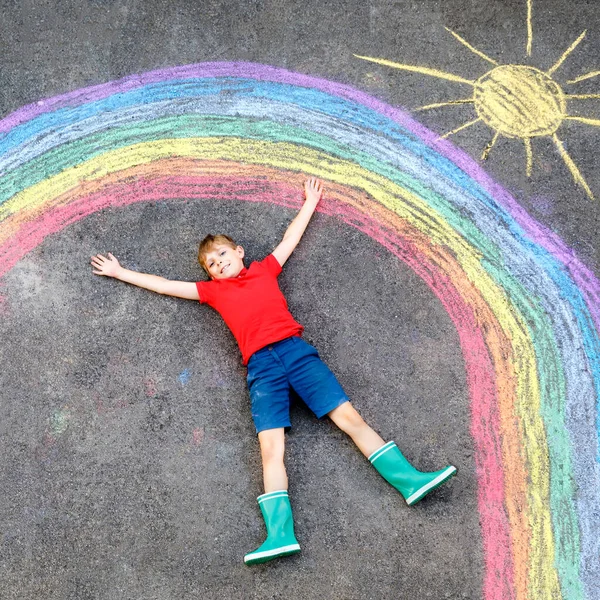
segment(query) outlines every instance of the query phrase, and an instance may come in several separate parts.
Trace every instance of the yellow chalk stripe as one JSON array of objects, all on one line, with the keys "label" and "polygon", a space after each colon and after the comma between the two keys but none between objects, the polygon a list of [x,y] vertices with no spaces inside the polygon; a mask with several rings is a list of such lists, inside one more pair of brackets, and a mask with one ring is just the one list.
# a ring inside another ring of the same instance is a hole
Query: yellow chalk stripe
[{"label": "yellow chalk stripe", "polygon": [[527,0],[527,43],[526,50],[528,56],[531,56],[532,51],[533,31],[532,24],[533,0]]},{"label": "yellow chalk stripe", "polygon": [[582,123],[594,126],[600,126],[600,120],[598,119],[587,118],[583,117],[572,116],[568,116],[564,119],[568,120]]},{"label": "yellow chalk stripe", "polygon": [[580,76],[572,80],[568,80],[567,83],[569,84],[573,84],[592,78],[596,77],[600,75],[600,71],[594,71]]},{"label": "yellow chalk stripe", "polygon": [[467,279],[472,282],[497,318],[503,330],[511,341],[517,392],[513,408],[514,417],[504,412],[501,427],[505,433],[514,427],[516,418],[522,438],[515,440],[510,436],[502,436],[504,455],[508,452],[507,445],[517,444],[524,455],[531,486],[527,487],[528,506],[515,506],[507,492],[507,510],[511,524],[523,523],[521,530],[513,532],[513,554],[522,556],[525,550],[523,546],[530,535],[529,568],[515,560],[516,579],[536,582],[535,589],[527,589],[528,599],[560,598],[557,575],[553,565],[554,546],[549,509],[549,465],[545,431],[540,416],[540,394],[535,354],[527,328],[521,316],[515,312],[504,292],[479,263],[482,257],[425,202],[402,187],[349,161],[337,160],[330,155],[297,145],[231,138],[200,138],[196,139],[169,139],[139,144],[109,152],[62,172],[19,193],[5,203],[0,213],[0,219],[18,211],[52,203],[53,199],[85,181],[102,178],[111,173],[165,158],[182,156],[201,160],[213,159],[265,165],[280,169],[294,170],[360,189],[421,231],[434,243],[448,246],[461,265]]},{"label": "yellow chalk stripe", "polygon": [[532,174],[533,162],[533,156],[531,138],[524,138],[525,147],[526,155],[526,175],[530,178]]},{"label": "yellow chalk stripe", "polygon": [[470,104],[474,103],[474,98],[468,99],[463,99],[445,102],[431,104],[419,107],[415,109],[414,108],[415,112],[423,111],[437,108],[455,105],[466,104]]},{"label": "yellow chalk stripe", "polygon": [[565,94],[566,99],[596,99],[600,98],[600,94]]},{"label": "yellow chalk stripe", "polygon": [[474,85],[475,81],[469,80],[456,75],[435,69],[404,64],[391,61],[384,59],[362,56],[354,54],[354,57],[367,61],[386,66],[392,67],[397,69],[409,71],[427,75],[460,83]]},{"label": "yellow chalk stripe", "polygon": [[553,140],[560,154],[571,173],[576,183],[577,183],[583,187],[590,199],[594,200],[594,196],[592,192],[575,163],[570,156],[564,147],[563,143],[559,139],[555,133],[553,136]]},{"label": "yellow chalk stripe", "polygon": [[546,73],[550,77],[563,63],[569,55],[584,38],[588,30],[584,30],[582,33],[571,45],[563,54],[559,59]]},{"label": "yellow chalk stripe", "polygon": [[487,160],[488,157],[490,152],[496,143],[500,134],[499,130],[498,132],[497,130],[492,140],[485,147],[481,157],[481,160]]},{"label": "yellow chalk stripe", "polygon": [[498,66],[498,62],[488,56],[474,47],[470,44],[463,38],[452,30],[447,27],[444,28],[450,33],[462,44],[475,54],[480,57],[494,65]]},{"label": "yellow chalk stripe", "polygon": [[483,120],[480,116],[477,118],[472,120],[466,123],[465,123],[441,136],[440,137],[439,139],[445,139],[452,135],[453,135]]}]

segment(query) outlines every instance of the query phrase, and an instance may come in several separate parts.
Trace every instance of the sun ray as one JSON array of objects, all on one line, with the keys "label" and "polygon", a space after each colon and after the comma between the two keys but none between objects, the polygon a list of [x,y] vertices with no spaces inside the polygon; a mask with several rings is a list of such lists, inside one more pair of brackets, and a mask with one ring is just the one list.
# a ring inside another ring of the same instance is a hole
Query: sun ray
[{"label": "sun ray", "polygon": [[532,24],[533,0],[528,0],[527,5],[527,45],[526,50],[528,56],[531,56],[532,50],[533,31]]},{"label": "sun ray", "polygon": [[526,173],[527,177],[531,177],[533,168],[533,156],[531,138],[524,138],[525,149],[526,153]]},{"label": "sun ray", "polygon": [[570,99],[589,99],[600,98],[600,94],[565,94],[565,98]]},{"label": "sun ray", "polygon": [[487,160],[488,157],[490,152],[496,143],[500,135],[500,131],[496,131],[496,132],[492,140],[485,147],[481,157],[481,160]]},{"label": "sun ray", "polygon": [[565,119],[566,120],[574,121],[582,123],[589,125],[600,127],[600,120],[582,117],[572,116],[566,116]]},{"label": "sun ray", "polygon": [[452,135],[457,133],[475,124],[480,121],[482,121],[482,117],[478,117],[478,118],[468,122],[445,134],[439,137],[438,139],[445,139]]},{"label": "sun ray", "polygon": [[498,66],[499,63],[485,54],[474,47],[459,35],[447,27],[444,28],[450,33],[462,44],[475,54],[494,65]]},{"label": "sun ray", "polygon": [[553,135],[553,140],[560,154],[571,173],[576,183],[583,187],[589,197],[593,200],[594,198],[593,194],[578,168],[566,150],[556,134]]},{"label": "sun ray", "polygon": [[599,75],[600,75],[600,71],[594,71],[580,76],[572,80],[567,81],[567,84],[573,84],[589,79],[593,78]]},{"label": "sun ray", "polygon": [[355,57],[367,61],[399,69],[423,74],[460,83],[467,84],[473,86],[475,81],[466,79],[459,76],[434,69],[399,63],[387,60],[370,57],[362,56],[354,54]]},{"label": "sun ray", "polygon": [[550,76],[559,68],[569,55],[577,46],[584,38],[587,32],[585,29],[582,33],[571,45],[563,54],[560,58],[551,69],[546,72],[546,75]]},{"label": "sun ray", "polygon": [[428,110],[447,106],[458,105],[463,104],[474,103],[474,97],[469,99],[463,99],[452,101],[440,103],[431,104],[419,107],[414,109],[415,112]]}]

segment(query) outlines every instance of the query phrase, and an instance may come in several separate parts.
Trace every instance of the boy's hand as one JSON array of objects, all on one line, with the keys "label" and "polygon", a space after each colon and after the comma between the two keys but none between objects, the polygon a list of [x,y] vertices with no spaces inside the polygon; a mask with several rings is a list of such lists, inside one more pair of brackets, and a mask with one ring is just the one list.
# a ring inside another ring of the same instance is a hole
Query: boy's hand
[{"label": "boy's hand", "polygon": [[116,258],[110,253],[108,253],[107,258],[99,254],[91,258],[91,264],[94,268],[93,273],[99,275],[111,277],[116,277],[122,268]]},{"label": "boy's hand", "polygon": [[313,177],[306,180],[304,187],[306,201],[316,206],[321,198],[323,191],[323,186],[322,182],[318,179]]},{"label": "boy's hand", "polygon": [[287,229],[280,244],[274,249],[273,254],[280,265],[283,266],[299,242],[321,198],[323,191],[323,183],[318,179],[313,177],[306,180],[304,188],[305,192],[305,201],[302,207]]}]

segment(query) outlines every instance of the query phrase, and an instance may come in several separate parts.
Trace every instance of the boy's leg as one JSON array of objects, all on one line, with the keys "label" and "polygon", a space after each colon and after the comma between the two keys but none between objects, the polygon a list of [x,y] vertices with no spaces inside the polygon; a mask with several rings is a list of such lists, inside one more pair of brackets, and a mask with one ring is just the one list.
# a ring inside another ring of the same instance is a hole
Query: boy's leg
[{"label": "boy's leg", "polygon": [[385,443],[383,439],[370,427],[366,423],[353,407],[349,401],[328,413],[331,419],[345,432],[351,437],[361,451],[381,475],[385,479],[402,494],[409,506],[414,504],[456,474],[456,468],[450,465],[440,471],[432,472],[420,472],[410,464],[402,454],[394,442]]},{"label": "boy's leg", "polygon": [[295,536],[292,512],[287,492],[288,482],[284,464],[285,428],[280,428],[264,430],[258,433],[263,465],[263,474],[265,493],[257,498],[267,531],[267,537],[264,543],[255,550],[245,555],[244,560],[247,565],[263,563],[273,559],[294,554],[300,552],[300,547]]},{"label": "boy's leg", "polygon": [[320,359],[316,350],[298,338],[291,344],[297,348],[291,348],[285,361],[290,384],[316,415],[320,418],[326,414],[345,432],[349,435],[379,473],[403,495],[409,505],[415,503],[456,473],[456,467],[450,466],[434,473],[423,473],[414,468],[403,456],[394,442],[385,442],[360,416],[351,404],[336,378],[326,365]]},{"label": "boy's leg", "polygon": [[343,431],[349,435],[359,449],[367,458],[374,452],[386,443],[363,419],[349,401],[331,411],[328,415],[335,424]]},{"label": "boy's leg", "polygon": [[263,470],[264,492],[269,493],[275,491],[288,489],[288,481],[284,461],[285,439],[285,428],[277,428],[262,431],[258,433],[258,438],[260,446]]}]

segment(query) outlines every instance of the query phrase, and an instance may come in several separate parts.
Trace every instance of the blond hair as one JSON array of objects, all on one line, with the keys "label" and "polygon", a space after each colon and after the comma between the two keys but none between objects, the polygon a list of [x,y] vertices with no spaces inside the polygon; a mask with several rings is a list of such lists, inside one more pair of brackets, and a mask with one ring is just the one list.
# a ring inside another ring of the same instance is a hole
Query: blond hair
[{"label": "blond hair", "polygon": [[224,245],[236,250],[237,246],[235,241],[227,235],[221,234],[213,235],[209,234],[199,243],[198,256],[198,260],[203,269],[208,273],[208,271],[205,260],[206,256],[212,249],[215,245]]}]

